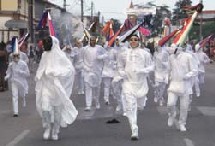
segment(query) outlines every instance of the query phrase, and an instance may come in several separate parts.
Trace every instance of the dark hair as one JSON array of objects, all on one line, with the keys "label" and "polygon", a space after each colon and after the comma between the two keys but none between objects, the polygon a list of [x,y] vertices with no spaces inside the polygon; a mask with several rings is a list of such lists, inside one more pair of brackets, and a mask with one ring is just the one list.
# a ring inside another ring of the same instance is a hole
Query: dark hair
[{"label": "dark hair", "polygon": [[52,39],[50,36],[48,37],[44,39],[43,38],[43,43],[44,51],[50,51],[52,47],[53,44]]}]

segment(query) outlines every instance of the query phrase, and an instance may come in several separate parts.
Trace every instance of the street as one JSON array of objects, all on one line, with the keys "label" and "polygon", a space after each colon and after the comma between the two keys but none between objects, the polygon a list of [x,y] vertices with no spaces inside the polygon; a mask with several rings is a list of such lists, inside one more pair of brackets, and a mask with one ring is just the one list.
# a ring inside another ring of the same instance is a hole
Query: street
[{"label": "street", "polygon": [[19,99],[19,117],[13,117],[12,109],[11,90],[4,92],[0,92],[0,146],[215,146],[215,64],[208,64],[206,67],[205,83],[202,87],[201,96],[197,98],[194,93],[191,113],[189,112],[187,124],[187,132],[181,132],[174,127],[169,128],[167,125],[167,111],[166,107],[160,107],[155,104],[153,100],[153,92],[151,87],[150,90],[146,107],[144,111],[139,111],[138,117],[139,133],[139,141],[131,141],[130,138],[131,133],[127,118],[122,116],[116,118],[121,122],[117,124],[107,124],[106,122],[114,116],[114,107],[112,103],[116,101],[111,100],[111,104],[108,106],[104,104],[103,97],[100,97],[101,109],[97,110],[94,109],[89,112],[84,111],[84,95],[80,96],[72,96],[71,98],[73,101],[79,112],[77,120],[66,129],[61,128],[60,137],[60,141],[44,141],[42,137],[43,133],[42,123],[38,113],[37,114],[35,100],[36,99],[34,90],[35,86],[34,80],[35,70],[31,75],[29,82],[29,93],[26,98],[27,102],[27,106],[22,108],[22,99]]}]

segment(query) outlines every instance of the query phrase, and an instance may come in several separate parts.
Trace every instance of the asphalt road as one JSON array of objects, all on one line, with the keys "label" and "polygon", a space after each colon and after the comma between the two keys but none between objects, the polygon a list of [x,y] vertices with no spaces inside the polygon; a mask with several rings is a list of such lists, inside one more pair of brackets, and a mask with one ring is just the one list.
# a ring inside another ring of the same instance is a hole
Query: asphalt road
[{"label": "asphalt road", "polygon": [[[27,107],[22,107],[22,99],[19,100],[19,117],[17,118],[12,117],[11,90],[4,92],[0,92],[0,146],[215,146],[215,64],[206,65],[206,72],[205,83],[202,87],[202,95],[198,98],[194,96],[192,105],[192,109],[189,113],[187,124],[187,132],[181,132],[174,127],[169,128],[167,125],[167,111],[166,107],[158,107],[153,101],[153,97],[152,90],[149,92],[147,105],[144,111],[140,111],[138,115],[139,135],[139,141],[131,141],[130,138],[131,133],[127,119],[121,116],[116,117],[121,121],[117,124],[106,124],[106,121],[111,119],[114,115],[114,103],[109,106],[104,104],[103,98],[100,99],[102,104],[101,109],[97,110],[94,109],[90,112],[84,112],[84,96],[73,96],[72,99],[79,112],[78,119],[71,125],[67,128],[61,130],[59,141],[43,141],[42,136],[43,132],[41,120],[36,110],[35,101],[35,94],[34,89],[35,85],[33,80],[34,76],[33,72],[29,82],[30,90],[27,99]],[[111,100],[111,104],[115,101]]]}]

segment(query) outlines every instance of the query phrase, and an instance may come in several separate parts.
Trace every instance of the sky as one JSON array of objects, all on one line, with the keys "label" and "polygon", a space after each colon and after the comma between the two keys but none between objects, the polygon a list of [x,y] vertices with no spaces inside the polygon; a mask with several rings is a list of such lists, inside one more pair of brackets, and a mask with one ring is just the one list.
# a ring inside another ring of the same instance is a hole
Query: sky
[{"label": "sky", "polygon": [[[101,16],[103,16],[105,21],[110,20],[108,19],[113,18],[118,19],[123,22],[125,20],[126,16],[125,10],[129,5],[131,1],[131,0],[85,0],[84,1],[85,10],[84,13],[90,15],[90,13],[91,1],[94,3],[93,11],[95,16],[98,11],[102,12],[101,13]],[[173,9],[176,2],[180,0],[132,0],[134,5],[135,4],[143,4],[148,2],[153,1],[158,5],[165,5],[169,6],[170,11],[171,10]],[[80,15],[80,0],[67,0],[67,4],[69,5],[67,8],[67,10],[72,12],[77,15]],[[214,0],[203,0],[204,8],[204,10],[215,10],[215,4]],[[62,6],[63,4],[63,0],[49,0],[49,1],[59,5]],[[192,0],[192,5],[194,5],[198,4],[199,0]]]}]

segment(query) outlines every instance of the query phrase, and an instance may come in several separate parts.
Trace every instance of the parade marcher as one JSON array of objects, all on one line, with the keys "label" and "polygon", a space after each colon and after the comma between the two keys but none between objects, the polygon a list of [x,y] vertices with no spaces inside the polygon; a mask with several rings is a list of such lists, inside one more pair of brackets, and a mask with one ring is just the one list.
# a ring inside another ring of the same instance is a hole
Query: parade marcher
[{"label": "parade marcher", "polygon": [[77,40],[76,43],[76,47],[74,47],[74,55],[75,53],[74,60],[74,65],[76,73],[75,76],[75,90],[77,93],[78,94],[84,94],[84,85],[83,70],[83,43],[79,40]]},{"label": "parade marcher", "polygon": [[6,50],[5,51],[6,44],[3,43],[5,42],[1,42],[0,45],[0,91],[5,91],[7,88],[7,82],[4,80],[4,76],[5,78],[8,63],[8,59],[7,55],[8,57]]},{"label": "parade marcher", "polygon": [[124,47],[121,43],[118,38],[115,40],[115,44],[114,48],[116,51],[116,69],[114,77],[112,83],[114,97],[117,101],[117,106],[115,111],[118,112],[122,111],[123,112],[125,111],[124,104],[125,106],[125,101],[122,94],[122,77],[120,77],[119,70],[119,65],[124,52],[125,51],[129,48]]},{"label": "parade marcher", "polygon": [[169,65],[169,55],[167,51],[166,51],[164,47],[160,47],[158,46],[154,55],[155,69],[154,73],[155,81],[155,87],[154,96],[155,94],[154,100],[156,103],[159,102],[159,105],[162,106],[163,106],[164,102],[164,97],[163,97],[165,89],[168,83],[168,79]]},{"label": "parade marcher", "polygon": [[203,52],[203,48],[202,48],[198,45],[195,46],[195,47],[198,59],[199,59],[199,68],[198,72],[199,82],[200,84],[204,84],[204,82],[205,70],[204,65],[210,62],[210,61],[209,57],[206,55],[207,54]]},{"label": "parade marcher", "polygon": [[[196,87],[196,84],[200,83],[199,82],[198,77],[198,73],[199,61],[196,53],[193,52],[192,46],[188,43],[186,45],[185,52],[191,55],[193,63],[193,66],[196,74],[194,75],[193,76],[190,80],[191,80],[188,86],[187,87],[189,91],[188,90],[189,98],[189,102],[188,111],[191,111],[191,106],[193,95],[193,86],[195,85],[195,87]],[[198,88],[195,88],[196,89],[196,94],[198,98],[200,95],[200,89]]]},{"label": "parade marcher", "polygon": [[71,62],[73,64],[74,57],[74,53],[72,52],[72,48],[69,46],[65,46],[62,50],[66,55],[67,57]]},{"label": "parade marcher", "polygon": [[116,68],[116,50],[112,47],[108,47],[106,44],[105,50],[106,48],[106,52],[108,56],[103,60],[104,64],[102,72],[102,80],[104,88],[104,100],[106,105],[109,105],[109,96],[112,88],[112,84],[111,84],[113,79]]},{"label": "parade marcher", "polygon": [[[20,50],[19,53],[20,58],[19,56],[20,60],[23,60],[27,65],[29,63],[29,59],[26,53],[25,53]],[[13,59],[13,54],[10,54],[9,58],[9,62],[11,62]]]},{"label": "parade marcher", "polygon": [[195,69],[193,63],[192,57],[190,54],[183,52],[182,48],[180,47],[179,47],[174,46],[170,47],[170,54],[172,54],[169,59],[170,65],[170,81],[168,89],[168,100],[167,104],[168,110],[168,126],[171,127],[174,123],[177,120],[175,119],[177,114],[176,109],[178,98],[180,99],[180,110],[179,120],[178,122],[180,131],[186,131],[186,126],[185,128],[188,113],[189,97],[189,87],[191,81],[192,83],[192,78],[196,73],[195,74]]},{"label": "parade marcher", "polygon": [[104,48],[98,45],[96,45],[96,38],[95,36],[91,36],[89,45],[84,48],[83,51],[83,61],[84,75],[85,93],[86,106],[85,110],[87,111],[91,110],[92,104],[92,100],[94,99],[96,103],[96,108],[99,109],[100,107],[99,97],[100,93],[100,88],[102,77],[103,59],[107,57],[107,54],[104,52],[106,52]]},{"label": "parade marcher", "polygon": [[14,117],[18,117],[18,97],[22,97],[23,99],[23,104],[24,108],[26,105],[26,101],[25,97],[28,92],[28,84],[27,79],[30,75],[30,73],[27,65],[24,61],[20,59],[20,52],[18,49],[18,43],[17,38],[14,37],[12,41],[13,43],[14,50],[12,53],[12,61],[9,65],[6,73],[5,80],[11,79],[12,95],[13,111]]},{"label": "parade marcher", "polygon": [[139,37],[135,34],[131,35],[129,40],[131,49],[129,49],[124,52],[124,56],[122,57],[122,61],[120,61],[119,68],[119,73],[120,75],[123,79],[122,88],[122,92],[125,99],[126,104],[125,105],[125,112],[126,110],[125,116],[127,117],[132,131],[131,140],[138,140],[138,132],[137,117],[137,113],[138,107],[143,106],[145,105],[145,101],[146,95],[148,92],[149,87],[148,89],[147,77],[149,73],[149,72],[153,71],[154,67],[152,63],[151,57],[149,53],[139,47],[140,45],[139,41]]},{"label": "parade marcher", "polygon": [[58,135],[60,131],[60,127],[65,127],[69,124],[72,124],[76,118],[78,114],[78,112],[73,104],[72,100],[70,98],[72,91],[72,86],[74,79],[75,72],[71,62],[66,56],[64,52],[60,49],[59,42],[57,38],[53,36],[43,39],[44,52],[41,59],[35,78],[36,82],[36,104],[37,110],[42,118],[42,125],[45,130],[42,138],[46,140],[50,138],[50,132],[52,140],[57,140],[59,139]]}]

